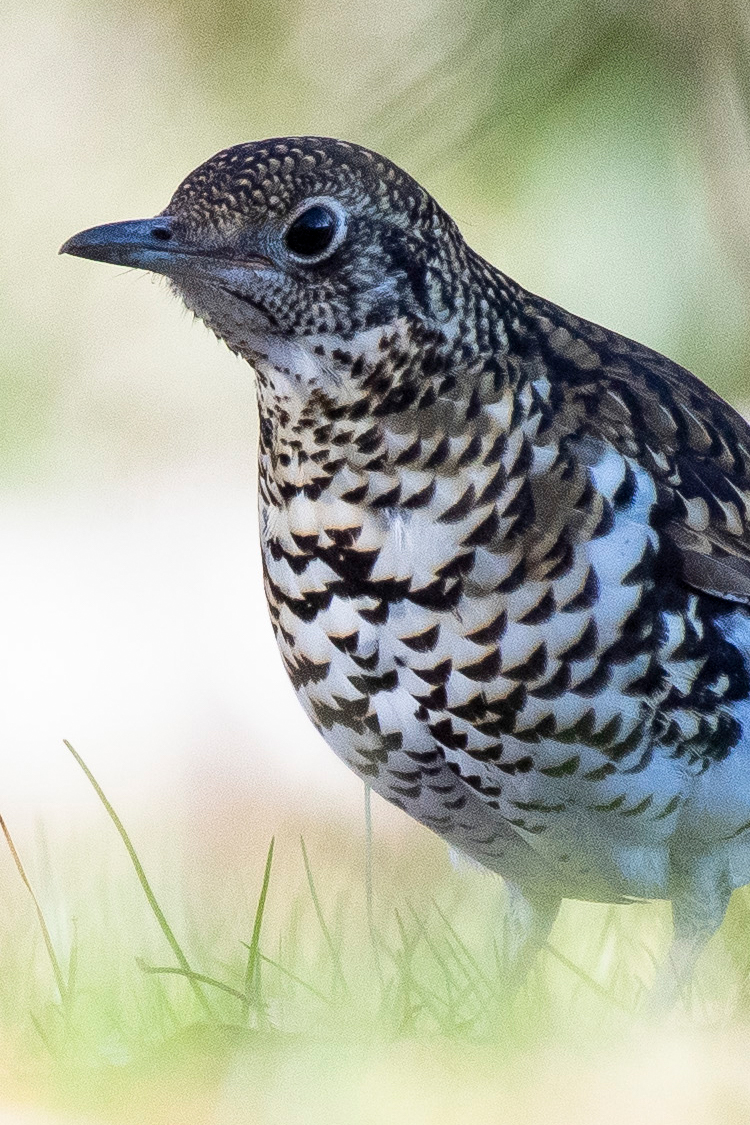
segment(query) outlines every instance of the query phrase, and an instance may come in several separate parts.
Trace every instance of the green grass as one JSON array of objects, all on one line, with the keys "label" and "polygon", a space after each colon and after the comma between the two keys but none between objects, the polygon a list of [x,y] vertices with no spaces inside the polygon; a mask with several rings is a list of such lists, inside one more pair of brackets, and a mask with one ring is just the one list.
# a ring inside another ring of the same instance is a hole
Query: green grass
[{"label": "green grass", "polygon": [[[662,903],[623,908],[567,903],[528,983],[514,999],[509,993],[504,951],[504,900],[501,880],[475,869],[454,871],[440,842],[418,829],[401,840],[319,825],[301,840],[292,826],[282,824],[275,840],[258,845],[249,868],[166,824],[137,845],[78,753],[69,748],[104,806],[103,834],[46,846],[27,864],[2,821],[12,857],[1,880],[5,909],[0,929],[0,1075],[2,1092],[101,1120],[151,1122],[386,1121],[398,1110],[397,1089],[411,1109],[402,1119],[435,1121],[452,1106],[475,1105],[471,1121],[515,1119],[484,1114],[506,1097],[518,1108],[542,1094],[563,1053],[569,1097],[588,1089],[594,1075],[643,1030],[634,1013],[669,938],[668,912]],[[748,1038],[748,898],[738,894],[726,925],[709,950],[678,1024],[711,1045]]]}]

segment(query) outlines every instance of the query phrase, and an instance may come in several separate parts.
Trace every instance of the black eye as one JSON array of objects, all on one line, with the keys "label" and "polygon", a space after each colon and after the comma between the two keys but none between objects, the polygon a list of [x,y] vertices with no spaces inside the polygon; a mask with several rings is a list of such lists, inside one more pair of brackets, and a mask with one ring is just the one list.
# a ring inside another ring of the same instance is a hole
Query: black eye
[{"label": "black eye", "polygon": [[324,206],[315,204],[301,213],[289,226],[285,238],[287,248],[294,254],[301,257],[316,257],[323,253],[333,242],[339,225],[339,218],[333,211]]}]

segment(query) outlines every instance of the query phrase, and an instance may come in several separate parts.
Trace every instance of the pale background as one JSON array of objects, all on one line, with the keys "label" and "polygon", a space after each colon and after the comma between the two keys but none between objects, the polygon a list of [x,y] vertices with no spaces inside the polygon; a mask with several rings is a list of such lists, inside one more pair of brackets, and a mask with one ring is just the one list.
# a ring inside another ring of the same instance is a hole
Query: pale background
[{"label": "pale background", "polygon": [[[15,834],[63,952],[72,948],[71,899],[117,847],[101,807],[61,742],[66,737],[80,750],[140,843],[150,871],[169,885],[176,853],[186,870],[186,899],[211,922],[211,895],[199,904],[195,885],[215,863],[230,888],[242,862],[261,869],[267,837],[288,823],[336,841],[362,839],[362,788],[319,739],[298,708],[276,653],[262,595],[255,515],[255,405],[252,373],[185,313],[162,285],[141,274],[56,255],[60,243],[84,226],[156,214],[184,175],[223,146],[267,136],[316,132],[366,143],[401,163],[439,197],[476,249],[531,289],[671,355],[743,408],[750,400],[750,9],[741,0],[463,0],[218,0],[2,0],[0,27],[0,811]],[[525,1121],[561,1119],[601,1121],[615,1110],[648,1122],[648,1107],[661,1097],[658,1121],[725,1122],[748,1120],[747,1034],[731,1028],[724,1039],[666,1038],[655,1056],[640,1042],[622,1057],[557,1053],[538,1060],[551,1090],[528,1086],[523,1067],[514,1090]],[[476,1105],[448,1065],[414,1063],[405,1120],[484,1123],[496,1061],[489,1054],[466,1061]],[[132,944],[112,942],[110,973],[151,941],[152,925],[124,859],[102,898],[132,903]],[[374,807],[376,837],[430,849],[424,831],[378,802]],[[31,907],[2,848],[0,874],[7,927],[22,927]],[[385,1089],[387,1056],[340,1109],[343,1122]],[[570,907],[563,936],[586,938],[597,908]],[[735,913],[738,974],[742,980],[748,914]],[[8,957],[0,960],[0,1015],[7,1025]],[[37,947],[34,988],[47,995],[49,968]],[[63,846],[72,835],[87,863],[70,864]],[[625,939],[637,929],[637,914],[622,923]],[[282,1091],[277,1120],[290,1123]],[[7,1092],[0,1050],[0,1099]]]}]

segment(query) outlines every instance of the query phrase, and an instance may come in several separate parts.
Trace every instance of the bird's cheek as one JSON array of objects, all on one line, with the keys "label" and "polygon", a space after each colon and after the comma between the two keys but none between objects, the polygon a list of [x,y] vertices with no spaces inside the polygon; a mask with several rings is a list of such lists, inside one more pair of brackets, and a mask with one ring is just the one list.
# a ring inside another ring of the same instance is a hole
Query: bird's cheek
[{"label": "bird's cheek", "polygon": [[[173,291],[182,301],[189,311],[205,323],[217,337],[225,342],[235,351],[243,347],[250,332],[257,334],[262,322],[260,314],[256,313],[254,318],[251,310],[246,310],[215,285],[194,279],[179,279],[172,282]],[[257,320],[257,324],[247,323],[253,319]]]}]

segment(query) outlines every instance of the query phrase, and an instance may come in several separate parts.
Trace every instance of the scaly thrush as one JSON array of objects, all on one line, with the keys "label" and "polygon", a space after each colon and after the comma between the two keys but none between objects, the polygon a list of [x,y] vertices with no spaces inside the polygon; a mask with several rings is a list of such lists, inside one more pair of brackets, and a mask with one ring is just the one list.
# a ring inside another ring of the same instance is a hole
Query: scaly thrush
[{"label": "scaly thrush", "polygon": [[475,253],[431,196],[401,169],[369,150],[336,140],[303,136],[243,144],[221,152],[188,176],[159,217],[84,230],[65,244],[63,252],[165,274],[186,305],[255,369],[260,416],[259,503],[266,595],[282,659],[304,709],[333,750],[377,792],[513,885],[527,923],[517,958],[523,966],[546,935],[562,896],[610,902],[669,897],[675,917],[674,980],[682,980],[723,917],[732,889],[750,881],[750,682],[750,429],[717,394],[671,360],[527,292]]}]

